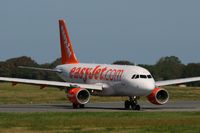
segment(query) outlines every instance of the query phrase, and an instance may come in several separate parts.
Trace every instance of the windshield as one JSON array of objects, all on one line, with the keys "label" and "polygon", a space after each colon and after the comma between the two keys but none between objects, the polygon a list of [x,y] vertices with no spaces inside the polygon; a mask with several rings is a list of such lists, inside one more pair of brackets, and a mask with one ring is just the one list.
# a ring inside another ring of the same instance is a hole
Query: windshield
[{"label": "windshield", "polygon": [[140,74],[142,75],[136,74],[135,73],[132,77],[132,79],[149,79],[154,78],[150,75],[144,75]]}]

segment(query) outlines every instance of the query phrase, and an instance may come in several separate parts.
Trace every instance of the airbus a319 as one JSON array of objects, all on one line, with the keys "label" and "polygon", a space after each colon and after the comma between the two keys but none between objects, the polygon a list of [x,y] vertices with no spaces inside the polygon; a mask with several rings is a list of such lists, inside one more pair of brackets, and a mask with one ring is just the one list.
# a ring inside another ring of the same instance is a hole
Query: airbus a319
[{"label": "airbus a319", "polygon": [[9,82],[16,84],[20,83],[29,84],[39,85],[42,87],[49,86],[60,87],[64,87],[67,93],[67,97],[72,104],[73,108],[84,108],[84,105],[88,103],[91,95],[100,96],[126,96],[130,98],[124,102],[124,108],[136,110],[140,110],[140,106],[137,101],[140,96],[146,96],[149,101],[153,104],[160,105],[167,103],[169,99],[168,91],[160,87],[168,85],[177,84],[196,81],[200,81],[200,77],[186,78],[182,79],[178,79],[163,81],[155,81],[150,72],[144,68],[139,66],[119,65],[95,64],[84,63],[80,63],[76,57],[68,33],[66,25],[64,20],[59,20],[60,40],[62,64],[53,69],[38,68],[30,67],[20,67],[27,69],[33,69],[47,71],[51,71],[57,73],[63,80],[63,82],[53,81],[37,80],[14,78],[4,77],[0,77],[0,81]]}]

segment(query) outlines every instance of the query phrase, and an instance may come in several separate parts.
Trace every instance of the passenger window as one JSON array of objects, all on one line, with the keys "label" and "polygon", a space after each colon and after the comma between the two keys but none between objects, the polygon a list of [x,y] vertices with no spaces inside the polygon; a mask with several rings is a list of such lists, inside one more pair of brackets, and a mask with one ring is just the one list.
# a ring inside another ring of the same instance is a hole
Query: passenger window
[{"label": "passenger window", "polygon": [[140,78],[146,79],[147,78],[146,75],[140,75]]},{"label": "passenger window", "polygon": [[139,75],[137,75],[136,74],[135,79],[138,79],[139,77]]},{"label": "passenger window", "polygon": [[134,79],[136,75],[134,75],[133,74],[132,79]]},{"label": "passenger window", "polygon": [[147,76],[150,80],[152,77],[151,75],[147,75]]}]

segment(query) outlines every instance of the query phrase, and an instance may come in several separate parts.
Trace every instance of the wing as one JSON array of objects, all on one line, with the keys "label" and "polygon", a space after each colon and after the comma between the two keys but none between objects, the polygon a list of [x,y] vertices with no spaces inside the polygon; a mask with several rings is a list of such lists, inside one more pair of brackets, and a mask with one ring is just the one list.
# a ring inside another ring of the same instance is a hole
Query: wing
[{"label": "wing", "polygon": [[193,78],[188,78],[178,79],[170,80],[162,81],[158,81],[155,83],[157,87],[158,86],[163,86],[175,84],[188,83],[189,82],[200,81],[200,77],[191,77]]},{"label": "wing", "polygon": [[26,79],[14,78],[0,77],[0,81],[7,82],[11,82],[15,84],[20,83],[26,84],[39,85],[43,87],[47,86],[60,87],[78,87],[87,89],[96,90],[102,90],[103,86],[102,85],[92,84],[83,84],[75,83],[63,82],[53,81],[37,80]]}]

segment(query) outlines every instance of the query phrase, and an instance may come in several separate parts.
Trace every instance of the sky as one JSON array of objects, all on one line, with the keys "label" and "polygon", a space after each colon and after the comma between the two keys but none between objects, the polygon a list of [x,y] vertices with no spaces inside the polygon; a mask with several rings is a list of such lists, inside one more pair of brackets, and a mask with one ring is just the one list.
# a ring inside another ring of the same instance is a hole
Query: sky
[{"label": "sky", "polygon": [[0,0],[0,62],[10,58],[22,56],[28,56],[40,63],[44,63],[51,62],[60,57],[59,31],[58,28],[58,19],[65,19],[67,23],[70,36],[76,55],[80,62],[89,63],[111,63],[117,60],[128,60],[137,64],[155,64],[160,57],[169,56],[173,55],[179,57],[182,62],[186,64],[191,62],[200,63],[200,0],[167,0],[163,1],[159,0],[78,0]]}]

